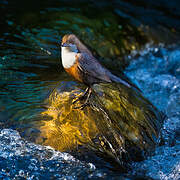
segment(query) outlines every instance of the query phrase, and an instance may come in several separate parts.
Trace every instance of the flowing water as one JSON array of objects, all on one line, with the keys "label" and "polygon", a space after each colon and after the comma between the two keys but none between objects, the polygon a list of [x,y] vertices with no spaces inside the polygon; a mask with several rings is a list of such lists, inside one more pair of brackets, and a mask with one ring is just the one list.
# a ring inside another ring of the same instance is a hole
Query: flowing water
[{"label": "flowing water", "polygon": [[[77,83],[64,72],[61,64],[59,46],[61,38],[65,33],[73,33],[80,37],[84,43],[88,45],[94,55],[98,56],[100,61],[110,69],[120,73],[119,70],[126,69],[126,73],[143,91],[144,95],[160,109],[166,112],[168,119],[165,123],[162,133],[162,146],[158,147],[154,156],[145,161],[140,164],[135,164],[136,171],[124,176],[129,177],[133,174],[137,176],[146,176],[158,179],[178,179],[179,175],[180,161],[178,156],[179,150],[179,101],[180,56],[179,35],[180,27],[178,6],[172,2],[161,4],[160,1],[156,3],[139,1],[135,5],[133,2],[119,1],[102,1],[98,2],[92,1],[49,1],[8,1],[4,0],[0,2],[0,21],[1,25],[0,36],[0,125],[1,129],[5,128],[17,130],[21,136],[30,141],[35,142],[40,133],[40,129],[43,120],[41,114],[46,108],[45,101],[54,88],[64,82],[70,86]],[[2,130],[0,135],[0,140],[3,145],[1,148],[0,163],[1,170],[0,177],[37,178],[44,178],[48,176],[56,178],[76,179],[80,178],[98,178],[103,177],[107,178],[120,177],[120,174],[108,170],[103,167],[97,168],[92,164],[79,161],[67,154],[63,154],[21,140],[16,131],[8,130]],[[61,165],[63,161],[66,165]],[[58,174],[60,171],[65,173]]]}]

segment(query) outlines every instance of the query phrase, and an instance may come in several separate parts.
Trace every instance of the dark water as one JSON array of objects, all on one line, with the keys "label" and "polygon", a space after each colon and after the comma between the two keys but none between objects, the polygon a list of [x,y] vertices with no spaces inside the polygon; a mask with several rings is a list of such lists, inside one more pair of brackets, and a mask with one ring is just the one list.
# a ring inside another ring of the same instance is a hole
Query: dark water
[{"label": "dark water", "polygon": [[[163,155],[158,152],[167,150],[166,156],[169,152],[171,158],[178,155],[179,149],[177,144],[179,135],[179,113],[179,81],[180,53],[179,49],[180,13],[178,1],[169,2],[160,0],[156,2],[152,1],[145,2],[141,0],[133,1],[60,1],[10,1],[4,0],[0,2],[0,22],[1,26],[0,33],[0,127],[18,130],[22,136],[31,141],[35,141],[38,134],[42,118],[40,114],[44,111],[45,105],[45,100],[53,89],[62,81],[74,81],[64,71],[61,65],[59,48],[59,44],[62,36],[67,33],[74,33],[81,38],[84,43],[87,44],[96,56],[101,56],[100,61],[106,65],[109,69],[119,72],[126,67],[132,61],[127,70],[127,75],[143,89],[144,95],[148,98],[160,109],[165,111],[170,117],[166,124],[163,132],[164,143],[167,147],[162,150],[157,149],[157,154]],[[151,168],[153,159],[148,162],[142,162],[147,172],[147,176],[154,177]],[[170,164],[176,162],[174,175],[178,175],[179,160],[175,158],[175,162],[170,160]],[[158,175],[154,178],[161,178],[166,177],[171,180],[172,170],[163,176]],[[91,170],[94,174],[94,167],[88,167],[84,175],[85,177]],[[96,177],[99,171],[99,177],[105,172],[101,169],[95,169]],[[73,171],[75,178],[79,169],[83,168],[83,164]],[[6,157],[2,155],[0,162],[3,163]],[[26,152],[34,151],[31,147]],[[138,171],[143,171],[139,164]],[[174,125],[170,124],[173,117]],[[173,149],[167,149],[174,144]],[[23,155],[21,147],[19,153]],[[7,147],[3,152],[8,152]],[[110,177],[105,173],[105,178]],[[49,165],[43,164],[43,168]],[[69,163],[74,167],[71,160]],[[161,163],[168,163],[166,160]],[[34,177],[41,177],[36,174]],[[14,132],[10,132],[9,136]],[[64,175],[68,177],[68,173]]]},{"label": "dark water", "polygon": [[[59,1],[52,3],[49,1],[45,2],[47,3],[31,1],[26,2],[22,1],[3,1],[1,9],[2,15],[2,24],[0,44],[1,67],[0,76],[1,80],[0,109],[0,120],[5,127],[10,127],[18,129],[22,132],[30,127],[35,126],[35,121],[40,121],[39,113],[44,110],[42,109],[43,101],[47,96],[50,90],[63,80],[72,80],[64,71],[61,65],[59,49],[59,44],[62,36],[67,33],[74,33],[80,36],[92,49],[97,50],[93,52],[103,57],[110,58],[122,58],[122,53],[129,51],[137,45],[139,48],[139,42],[132,40],[136,38],[133,36],[137,30],[135,27],[130,27],[130,25],[126,25],[124,21],[120,22],[118,15],[114,14],[105,1],[102,5],[105,9],[100,8],[102,4],[91,3],[86,5],[86,3],[82,1],[79,8],[77,3],[72,1],[72,4]],[[126,42],[128,38],[133,42],[132,46]],[[127,35],[130,31],[131,36]],[[144,39],[142,35],[141,39]],[[117,36],[119,40],[117,42]]]}]

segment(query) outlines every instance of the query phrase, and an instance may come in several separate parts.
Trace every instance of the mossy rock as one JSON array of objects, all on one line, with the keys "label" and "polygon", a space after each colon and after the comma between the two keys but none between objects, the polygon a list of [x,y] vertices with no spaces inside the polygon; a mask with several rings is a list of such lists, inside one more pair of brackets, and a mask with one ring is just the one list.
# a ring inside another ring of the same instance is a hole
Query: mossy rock
[{"label": "mossy rock", "polygon": [[157,144],[158,137],[164,116],[146,99],[142,96],[140,92],[128,88],[120,84],[114,83],[103,83],[99,84],[95,84],[92,88],[93,90],[91,96],[88,101],[89,105],[82,109],[75,109],[75,107],[83,105],[83,101],[75,104],[72,103],[75,99],[82,95],[82,90],[76,87],[63,85],[53,91],[48,100],[49,108],[42,114],[52,118],[48,121],[44,121],[44,126],[41,127],[42,135],[47,138],[44,142],[45,145],[49,145],[61,151],[73,151],[78,149],[78,147],[82,146],[103,155],[108,156],[120,164],[126,162],[137,161],[141,160],[154,149]]}]

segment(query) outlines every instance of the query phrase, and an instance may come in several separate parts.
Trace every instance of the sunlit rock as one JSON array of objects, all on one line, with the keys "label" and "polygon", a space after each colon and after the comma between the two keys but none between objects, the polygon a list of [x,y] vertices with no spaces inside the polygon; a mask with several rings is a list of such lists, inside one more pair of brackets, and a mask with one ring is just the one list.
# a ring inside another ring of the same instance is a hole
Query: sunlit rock
[{"label": "sunlit rock", "polygon": [[82,90],[75,88],[68,88],[64,91],[64,85],[55,90],[49,97],[49,107],[43,114],[43,115],[52,119],[44,121],[44,126],[41,127],[42,135],[47,139],[43,142],[45,145],[49,145],[61,151],[77,150],[79,146],[83,146],[103,155],[107,155],[120,164],[131,161],[137,161],[141,160],[154,149],[157,144],[158,136],[163,120],[163,115],[147,100],[143,97],[140,93],[116,83],[102,83],[93,85],[93,91],[89,101],[89,105],[82,109],[77,109],[75,108],[82,105],[84,101],[73,104],[74,99],[75,99],[82,95]]},{"label": "sunlit rock", "polygon": [[97,136],[98,132],[98,130],[94,121],[94,118],[96,118],[96,115],[92,109],[92,108],[87,106],[84,110],[76,109],[73,108],[76,106],[80,106],[80,102],[74,105],[72,103],[74,98],[82,93],[80,90],[73,90],[69,92],[60,92],[62,87],[59,90],[57,89],[50,95],[49,100],[49,106],[47,110],[48,111],[43,112],[43,116],[48,115],[52,119],[48,121],[44,121],[44,126],[41,127],[42,134],[47,138],[44,143],[45,145],[49,145],[61,151],[71,150],[75,149],[80,145],[85,144],[91,142],[91,140]]}]

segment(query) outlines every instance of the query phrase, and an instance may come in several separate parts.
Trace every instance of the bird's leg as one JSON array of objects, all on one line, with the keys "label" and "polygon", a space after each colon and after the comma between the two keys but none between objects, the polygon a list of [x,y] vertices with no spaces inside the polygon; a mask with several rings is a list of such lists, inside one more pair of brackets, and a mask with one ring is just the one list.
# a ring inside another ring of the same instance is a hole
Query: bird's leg
[{"label": "bird's leg", "polygon": [[74,101],[73,102],[72,104],[74,104],[79,101],[83,100],[86,96],[86,95],[89,91],[90,87],[86,88],[86,89],[83,94]]},{"label": "bird's leg", "polygon": [[87,97],[84,103],[84,104],[88,104],[87,103],[91,95],[92,91],[91,87],[90,89],[89,87]]},{"label": "bird's leg", "polygon": [[[86,94],[85,95],[87,94],[87,97],[85,101],[81,106],[78,107],[75,107],[74,109],[84,109],[88,105],[88,101],[90,97],[92,92],[92,89],[91,88],[87,88],[87,92],[85,90]],[[83,97],[85,97],[83,96]],[[88,94],[87,93],[88,93]]]}]

